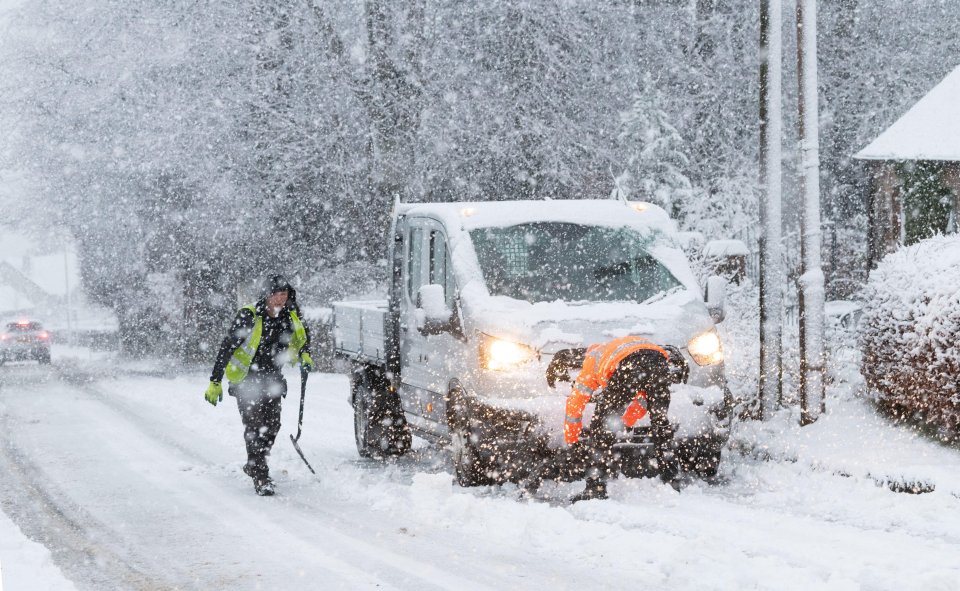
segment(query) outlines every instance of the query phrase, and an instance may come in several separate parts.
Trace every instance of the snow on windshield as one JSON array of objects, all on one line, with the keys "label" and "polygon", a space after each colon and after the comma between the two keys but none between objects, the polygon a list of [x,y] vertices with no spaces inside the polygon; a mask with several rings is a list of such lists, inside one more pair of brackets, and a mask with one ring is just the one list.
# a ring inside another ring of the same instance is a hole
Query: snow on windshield
[{"label": "snow on windshield", "polygon": [[491,295],[502,295],[534,303],[559,300],[570,302],[625,301],[642,302],[682,285],[671,273],[645,249],[653,237],[642,237],[635,231],[625,227],[617,229],[566,223],[528,223],[502,228],[487,228],[470,231],[485,282]]}]

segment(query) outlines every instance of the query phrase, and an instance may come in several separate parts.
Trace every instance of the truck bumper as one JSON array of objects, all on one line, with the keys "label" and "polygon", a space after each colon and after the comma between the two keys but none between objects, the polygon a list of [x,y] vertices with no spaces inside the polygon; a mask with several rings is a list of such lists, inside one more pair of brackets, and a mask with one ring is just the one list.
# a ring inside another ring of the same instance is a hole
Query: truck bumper
[{"label": "truck bumper", "polygon": [[[467,390],[467,404],[482,430],[479,436],[490,453],[490,459],[500,466],[499,472],[509,475],[508,479],[520,481],[539,471],[552,479],[571,480],[583,479],[587,466],[571,457],[570,448],[563,443],[563,416],[566,396],[554,393],[535,398],[482,398]],[[729,437],[730,406],[732,402],[728,391],[718,386],[700,387],[681,384],[671,388],[671,404],[668,413],[672,427],[674,451],[681,466],[707,476],[715,472],[721,449]],[[657,475],[656,450],[649,418],[645,417],[635,427],[622,429],[614,446],[609,468],[627,477],[648,477]],[[589,405],[583,425],[589,425],[594,405]]]}]

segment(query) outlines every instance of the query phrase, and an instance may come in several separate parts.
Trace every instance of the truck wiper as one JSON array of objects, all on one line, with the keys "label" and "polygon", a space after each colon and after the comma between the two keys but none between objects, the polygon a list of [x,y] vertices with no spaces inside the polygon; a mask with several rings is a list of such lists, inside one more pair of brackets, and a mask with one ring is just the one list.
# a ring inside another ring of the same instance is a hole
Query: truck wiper
[{"label": "truck wiper", "polygon": [[677,285],[665,290],[662,290],[640,303],[643,304],[647,304],[656,302],[665,298],[683,288],[685,286]]}]

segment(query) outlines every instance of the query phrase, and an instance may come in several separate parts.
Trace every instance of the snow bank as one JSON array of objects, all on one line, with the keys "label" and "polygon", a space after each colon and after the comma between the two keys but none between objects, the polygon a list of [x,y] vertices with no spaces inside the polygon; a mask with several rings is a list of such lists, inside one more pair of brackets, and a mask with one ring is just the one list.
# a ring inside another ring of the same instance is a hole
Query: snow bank
[{"label": "snow bank", "polygon": [[21,531],[4,513],[0,512],[0,591],[5,588],[14,591],[21,590],[44,591],[75,590],[73,583],[66,579],[58,567],[53,564],[50,554],[45,547],[28,539]]},{"label": "snow bank", "polygon": [[874,389],[882,405],[897,416],[919,419],[934,427],[943,439],[954,439],[960,436],[960,350],[957,346],[960,332],[960,235],[934,237],[886,256],[871,276],[866,289],[866,306],[860,330],[864,355],[863,372],[869,386]]}]

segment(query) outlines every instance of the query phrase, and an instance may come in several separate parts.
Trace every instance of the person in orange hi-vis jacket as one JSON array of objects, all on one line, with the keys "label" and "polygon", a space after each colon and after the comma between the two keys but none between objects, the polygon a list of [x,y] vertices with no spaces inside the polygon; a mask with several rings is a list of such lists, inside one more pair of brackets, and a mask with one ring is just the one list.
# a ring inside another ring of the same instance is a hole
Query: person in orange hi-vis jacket
[{"label": "person in orange hi-vis jacket", "polygon": [[[572,501],[607,497],[606,482],[612,474],[613,446],[624,426],[632,427],[649,412],[661,479],[672,484],[678,475],[672,451],[672,435],[667,415],[670,399],[669,388],[671,381],[670,361],[671,349],[674,355],[681,355],[677,349],[660,347],[639,336],[627,336],[573,352],[575,359],[556,359],[548,371],[547,381],[550,386],[558,379],[567,381],[566,368],[578,366],[582,356],[582,369],[573,384],[567,400],[564,427],[564,440],[587,464],[586,489]],[[581,442],[582,420],[585,408],[591,402],[596,404],[590,426],[583,437],[588,441]]]}]

